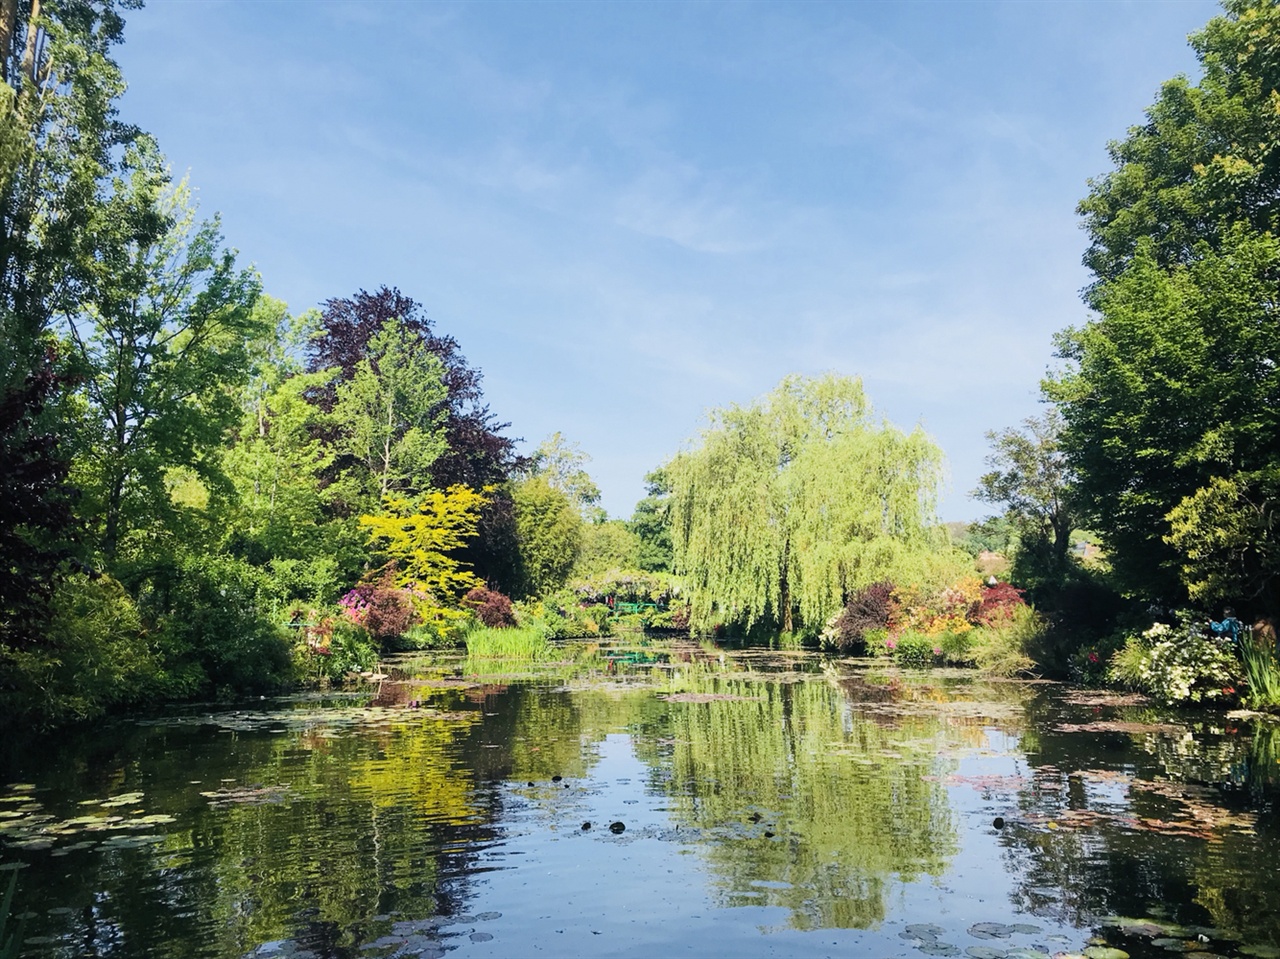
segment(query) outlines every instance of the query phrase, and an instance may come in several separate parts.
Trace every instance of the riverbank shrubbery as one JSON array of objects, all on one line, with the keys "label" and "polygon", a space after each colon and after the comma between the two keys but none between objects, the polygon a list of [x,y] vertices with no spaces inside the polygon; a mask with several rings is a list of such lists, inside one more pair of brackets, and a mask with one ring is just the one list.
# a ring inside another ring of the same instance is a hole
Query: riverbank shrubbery
[{"label": "riverbank shrubbery", "polygon": [[822,645],[845,652],[861,652],[891,658],[897,665],[913,668],[941,665],[977,666],[985,670],[1005,676],[1031,671],[1046,630],[1046,621],[1026,604],[1020,591],[1002,582],[986,587],[975,578],[966,578],[940,589],[928,590],[917,587],[897,587],[885,580],[860,589],[839,613],[830,618],[821,636]]},{"label": "riverbank shrubbery", "polygon": [[569,590],[562,590],[542,599],[515,604],[515,614],[519,628],[535,629],[547,639],[594,638],[611,635],[614,629],[609,607],[602,604],[582,605],[577,594]]},{"label": "riverbank shrubbery", "polygon": [[1198,627],[1187,624],[1156,623],[1146,631],[1125,635],[1123,646],[1110,656],[1105,672],[1106,679],[1142,692],[1167,705],[1234,700],[1245,681],[1244,668],[1231,641],[1205,635]]}]

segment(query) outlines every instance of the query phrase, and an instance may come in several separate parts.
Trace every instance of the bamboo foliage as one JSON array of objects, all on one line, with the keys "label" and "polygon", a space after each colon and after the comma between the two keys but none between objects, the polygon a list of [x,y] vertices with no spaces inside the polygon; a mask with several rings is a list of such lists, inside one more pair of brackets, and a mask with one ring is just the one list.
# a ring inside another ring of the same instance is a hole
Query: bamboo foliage
[{"label": "bamboo foliage", "polygon": [[698,445],[676,456],[668,468],[673,487],[673,541],[676,566],[690,585],[694,625],[706,625],[718,615],[743,622],[748,628],[757,621],[772,620],[788,631],[800,624],[819,625],[857,588],[881,579],[916,582],[934,578],[947,566],[951,554],[935,518],[936,491],[942,476],[941,450],[918,428],[908,433],[875,418],[859,379],[830,375],[814,379],[787,377],[773,392],[747,406],[714,411]]}]

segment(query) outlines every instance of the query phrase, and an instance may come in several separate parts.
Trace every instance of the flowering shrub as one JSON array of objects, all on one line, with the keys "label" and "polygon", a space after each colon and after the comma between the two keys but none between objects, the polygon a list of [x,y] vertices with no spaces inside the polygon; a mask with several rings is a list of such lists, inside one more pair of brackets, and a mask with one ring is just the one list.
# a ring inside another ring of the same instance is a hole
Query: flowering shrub
[{"label": "flowering shrub", "polygon": [[1241,682],[1241,668],[1231,642],[1201,635],[1198,630],[1186,627],[1175,628],[1165,623],[1157,623],[1138,637],[1128,637],[1124,647],[1112,657],[1107,673],[1111,679],[1133,685],[1166,704],[1196,703],[1234,697]]},{"label": "flowering shrub", "polygon": [[347,620],[366,629],[373,638],[382,644],[401,636],[417,621],[412,596],[409,590],[369,583],[356,586],[339,600],[340,609]]},{"label": "flowering shrub", "polygon": [[476,587],[469,591],[461,601],[463,607],[470,609],[483,625],[490,628],[508,628],[516,626],[516,619],[511,600],[500,592],[483,587]]},{"label": "flowering shrub", "polygon": [[1026,607],[1023,591],[1008,583],[1000,582],[995,585],[984,588],[976,608],[973,612],[971,618],[977,624],[987,626],[995,625],[1012,619],[1018,610]]}]

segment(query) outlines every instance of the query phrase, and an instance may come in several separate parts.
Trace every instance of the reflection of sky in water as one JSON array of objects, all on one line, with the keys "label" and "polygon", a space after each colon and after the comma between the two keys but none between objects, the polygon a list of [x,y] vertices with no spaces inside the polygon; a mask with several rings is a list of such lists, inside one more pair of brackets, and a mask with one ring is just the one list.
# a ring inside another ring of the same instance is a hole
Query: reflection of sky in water
[{"label": "reflection of sky in water", "polygon": [[[848,664],[817,670],[816,657],[713,655],[686,646],[672,665],[651,645],[621,668],[588,649],[536,676],[453,674],[447,656],[433,666],[432,681],[366,698],[286,699],[250,711],[188,711],[173,719],[121,723],[50,744],[0,769],[0,859],[20,860],[34,956],[1016,956],[1082,949],[1108,913],[1135,916],[1129,930],[1139,927],[1143,940],[1106,933],[1137,956],[1165,933],[1194,939],[1197,930],[1132,925],[1163,914],[1184,923],[1216,923],[1264,942],[1275,935],[1280,889],[1266,727],[1252,730],[1252,739],[1193,716],[1080,704],[1058,689],[983,683],[970,673],[900,675]],[[1237,956],[1232,946],[1214,942],[1213,952]]]}]

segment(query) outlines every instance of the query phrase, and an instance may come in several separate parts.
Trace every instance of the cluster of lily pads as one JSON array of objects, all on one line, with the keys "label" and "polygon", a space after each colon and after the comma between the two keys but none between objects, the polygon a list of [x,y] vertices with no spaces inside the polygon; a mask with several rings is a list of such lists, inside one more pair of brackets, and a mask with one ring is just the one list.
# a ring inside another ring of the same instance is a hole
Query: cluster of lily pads
[{"label": "cluster of lily pads", "polygon": [[0,847],[32,851],[53,849],[52,856],[61,856],[94,847],[105,850],[135,848],[161,842],[164,836],[150,832],[154,827],[174,822],[174,817],[167,814],[146,814],[139,806],[145,796],[140,792],[125,792],[102,799],[85,800],[79,804],[95,810],[79,816],[60,818],[47,810],[35,797],[35,785],[19,784],[12,787],[9,795],[0,796]]}]

